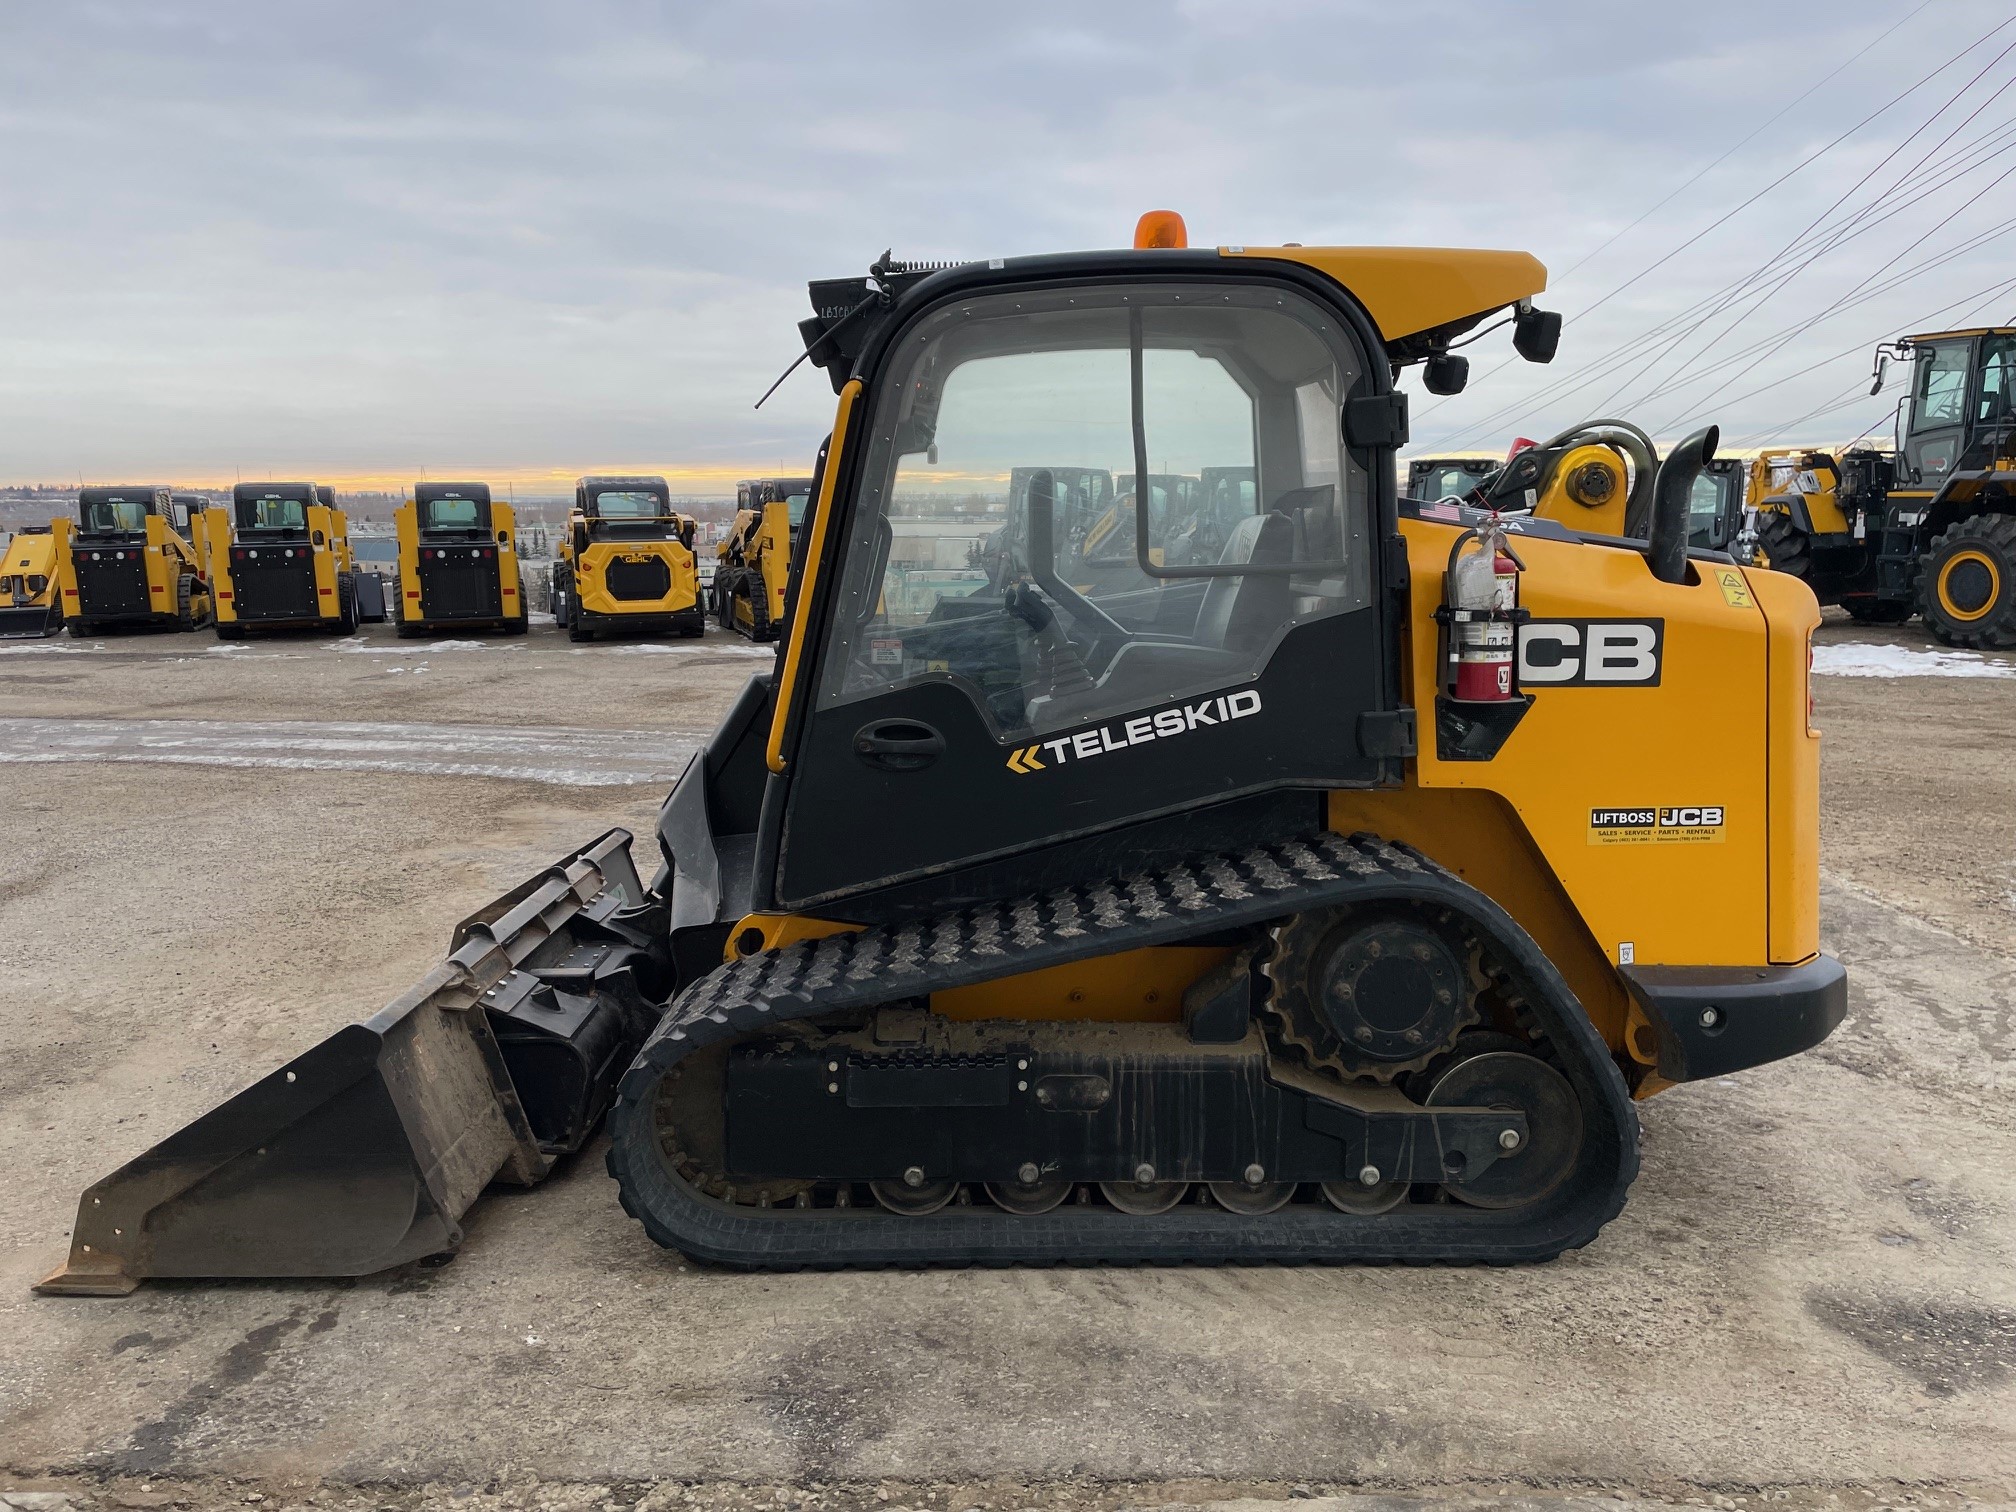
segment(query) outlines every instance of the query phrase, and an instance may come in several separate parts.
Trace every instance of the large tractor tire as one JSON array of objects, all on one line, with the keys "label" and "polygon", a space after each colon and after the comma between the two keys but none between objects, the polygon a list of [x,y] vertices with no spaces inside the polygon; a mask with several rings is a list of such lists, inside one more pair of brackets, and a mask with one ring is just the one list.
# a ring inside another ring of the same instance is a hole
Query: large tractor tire
[{"label": "large tractor tire", "polygon": [[1933,541],[1930,550],[1919,558],[1919,612],[1940,642],[1976,650],[2016,649],[2016,514],[1979,514],[1960,520]]},{"label": "large tractor tire", "polygon": [[1772,569],[1810,582],[1813,555],[1810,538],[1798,527],[1789,514],[1774,510],[1766,510],[1759,513],[1757,528],[1758,539]]}]

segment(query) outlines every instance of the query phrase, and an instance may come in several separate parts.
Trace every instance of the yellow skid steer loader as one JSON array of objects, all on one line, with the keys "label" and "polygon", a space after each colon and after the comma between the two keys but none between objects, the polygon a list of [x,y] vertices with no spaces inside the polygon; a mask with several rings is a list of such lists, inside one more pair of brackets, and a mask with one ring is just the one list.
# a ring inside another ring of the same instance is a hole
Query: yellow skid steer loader
[{"label": "yellow skid steer loader", "polygon": [[[1188,250],[1176,217],[1151,214],[1129,250],[993,260],[819,282],[802,336],[839,398],[801,538],[794,606],[777,666],[755,675],[663,805],[648,883],[613,830],[461,926],[447,961],[374,1019],[338,1034],[106,1178],[83,1196],[70,1259],[44,1289],[119,1294],[149,1276],[358,1274],[456,1247],[460,1216],[487,1181],[532,1182],[606,1120],[616,1195],[656,1243],[731,1267],[1270,1261],[1504,1263],[1587,1244],[1620,1209],[1640,1161],[1635,1099],[1809,1049],[1842,1018],[1846,977],[1818,942],[1818,747],[1806,701],[1815,600],[1803,583],[1688,548],[1688,496],[1717,439],[1704,428],[1656,468],[1638,536],[1399,501],[1394,460],[1408,423],[1392,374],[1504,312],[1522,354],[1550,356],[1560,321],[1532,307],[1545,272],[1523,253],[1282,246]],[[1066,575],[1053,466],[1252,482],[1212,560],[1168,549],[1188,523],[1137,490],[1125,620]],[[1003,527],[1018,466],[1025,528],[1003,581],[894,596],[891,574]]]}]

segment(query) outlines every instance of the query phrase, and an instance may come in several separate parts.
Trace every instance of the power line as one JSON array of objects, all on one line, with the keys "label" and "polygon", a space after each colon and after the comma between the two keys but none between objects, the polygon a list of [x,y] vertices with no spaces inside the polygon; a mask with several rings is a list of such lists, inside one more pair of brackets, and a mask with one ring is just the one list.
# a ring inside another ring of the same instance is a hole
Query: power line
[{"label": "power line", "polygon": [[1562,273],[1560,282],[1564,282],[1578,270],[1704,177],[1771,126],[1926,9],[1933,0],[1921,0],[1921,3],[1752,130],[1715,159],[1700,169],[1635,219],[1582,257]]},{"label": "power line", "polygon": [[[1907,255],[1910,249],[1900,252],[1869,274],[1849,291],[1850,296],[1857,293],[1873,279],[1891,267],[1902,257]],[[1786,336],[1773,350],[1760,356],[1735,376],[1740,378],[1795,339],[1799,331]],[[1932,228],[1928,236],[1942,229],[1971,206],[1964,201]],[[1987,185],[1982,191],[1984,195],[2016,172],[2016,164],[2012,164]],[[1725,383],[1701,402],[1703,407],[1713,402],[1729,384]]]},{"label": "power line", "polygon": [[[1706,226],[1574,315],[1568,323],[1585,317],[1666,264],[1822,158],[2015,22],[2016,16],[2010,16],[1804,158]],[[1501,407],[1462,430],[1446,444],[1456,444],[1458,440],[1496,424],[1513,411],[1542,401],[1557,385],[1545,385],[1539,393]],[[1651,333],[1644,333],[1634,342],[1613,350],[1609,357],[1630,352]],[[1689,313],[1722,297],[1717,293],[1691,307]],[[1510,365],[1509,360],[1490,371],[1495,373]],[[1654,327],[1655,333],[1672,321]],[[1944,113],[1944,106],[1929,119]],[[1587,384],[1575,384],[1568,392]],[[1424,415],[1438,406],[1430,405]]]},{"label": "power line", "polygon": [[[1931,157],[1944,148],[1968,124],[1964,117],[1894,185],[1849,218],[1833,237],[1812,252],[1784,278],[1763,293],[1738,320],[1754,314],[1822,256],[1839,245],[1848,229],[1880,207],[1919,171]],[[1800,233],[1787,248],[1797,246],[1801,239],[1822,223],[1873,179],[1917,137],[1957,103],[2016,47],[2016,43],[2011,43],[1998,53],[1970,79],[1951,95],[1943,105],[1894,147]],[[1738,321],[1733,321],[1708,340],[1689,362],[1698,361],[1734,328]],[[2003,82],[1977,110],[1991,103],[2016,82],[2016,75]],[[1684,365],[1675,381],[1683,380],[1688,374]],[[1733,297],[1727,304],[1736,303]]]},{"label": "power line", "polygon": [[[1818,89],[1820,85],[1828,82],[1854,62],[1858,60],[1876,45],[1921,13],[1929,4],[1931,0],[1926,0],[1915,9],[1908,13],[1901,19],[1883,32],[1873,41],[1861,49],[1840,65],[1831,73],[1794,100],[1791,105],[1786,106],[1730,149],[1692,177],[1682,185],[1681,189],[1688,187],[1724,161],[1738,149],[1753,139],[1766,127],[1774,123],[1798,104],[1802,102]],[[1782,183],[1785,178],[1797,173],[1811,162],[1823,156],[1848,135],[1852,134],[1887,109],[1890,105],[1886,105],[1852,129],[1841,138],[1837,138],[1836,142],[1828,144],[1818,152],[1794,167],[1788,174],[1782,177],[1771,185],[1767,185],[1765,191],[1760,191],[1760,196],[1754,196],[1751,201],[1746,201],[1744,205],[1737,207],[1739,211],[1750,203],[1754,203],[1755,198],[1760,197],[1762,193],[1766,193],[1778,183]],[[1564,282],[1566,277],[1584,265],[1595,255],[1618,239],[1625,232],[1619,232],[1592,252],[1586,255],[1569,269],[1563,276]],[[1632,229],[1652,213],[1667,204],[1682,191],[1675,190],[1650,210],[1626,227],[1625,231]],[[1487,379],[1502,371],[1518,359],[1514,358],[1508,358],[1498,364],[1481,376]],[[1645,275],[1641,273],[1622,286],[1605,295],[1599,300],[1598,304],[1605,302],[1633,282]],[[1449,402],[1448,399],[1439,399],[1426,407],[1422,412],[1423,416],[1432,412],[1443,404]],[[1704,231],[1675,249],[1675,253],[1666,254],[1668,258],[1685,249],[1707,232]],[[1586,314],[1597,306],[1593,305],[1579,313]],[[1905,96],[1900,95],[1888,103],[1894,104]],[[1943,71],[1943,67],[1950,66],[1950,59],[1948,65],[1942,65],[1942,69],[1934,72]],[[1710,226],[1707,230],[1712,231],[1716,226]],[[1916,89],[1920,85],[1913,85],[1912,90]],[[1906,95],[1913,91],[1905,91]],[[1656,267],[1660,264],[1656,263],[1652,266]],[[1977,42],[1974,46],[1978,46],[1980,42]],[[1570,317],[1571,320],[1578,317]],[[1971,47],[1966,50],[1972,51]],[[1722,224],[1718,221],[1716,225]],[[1921,80],[1920,84],[1926,81]],[[1662,262],[1667,259],[1661,259]]]}]

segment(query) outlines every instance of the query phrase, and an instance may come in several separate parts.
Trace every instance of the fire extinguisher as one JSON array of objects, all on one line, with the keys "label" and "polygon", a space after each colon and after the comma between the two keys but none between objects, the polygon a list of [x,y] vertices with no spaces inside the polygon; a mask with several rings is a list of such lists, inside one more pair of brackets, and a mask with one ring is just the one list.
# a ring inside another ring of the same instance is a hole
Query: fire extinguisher
[{"label": "fire extinguisher", "polygon": [[1444,604],[1437,618],[1444,621],[1447,634],[1446,696],[1465,703],[1505,702],[1517,697],[1517,627],[1526,614],[1519,606],[1519,575],[1523,566],[1505,539],[1505,530],[1495,515],[1483,523],[1464,531],[1453,544],[1445,577]]}]

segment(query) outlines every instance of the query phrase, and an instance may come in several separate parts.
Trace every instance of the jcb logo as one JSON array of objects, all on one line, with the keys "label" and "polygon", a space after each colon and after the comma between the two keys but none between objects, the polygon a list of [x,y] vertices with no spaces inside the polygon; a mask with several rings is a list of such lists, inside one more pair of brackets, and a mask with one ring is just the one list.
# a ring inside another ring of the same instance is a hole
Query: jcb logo
[{"label": "jcb logo", "polygon": [[1659,824],[1667,828],[1711,828],[1724,824],[1724,809],[1719,806],[1681,806],[1660,809]]},{"label": "jcb logo", "polygon": [[1557,687],[1574,686],[1655,687],[1660,683],[1663,654],[1664,620],[1578,619],[1528,622],[1519,631],[1519,673],[1521,685]]}]

